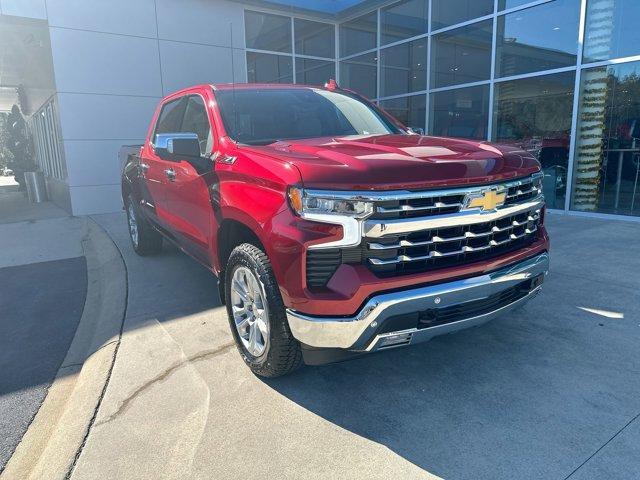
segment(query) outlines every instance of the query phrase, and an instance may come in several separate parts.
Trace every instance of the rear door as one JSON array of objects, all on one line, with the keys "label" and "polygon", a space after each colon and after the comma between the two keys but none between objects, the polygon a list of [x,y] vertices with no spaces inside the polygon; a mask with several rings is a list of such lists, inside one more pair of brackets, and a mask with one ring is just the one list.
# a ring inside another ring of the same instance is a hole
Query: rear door
[{"label": "rear door", "polygon": [[209,168],[199,170],[185,159],[172,164],[173,175],[167,186],[167,208],[171,231],[179,240],[182,247],[199,260],[206,264],[211,265],[210,245],[212,245],[212,235],[214,219],[211,202],[210,185],[215,182],[215,175],[213,171],[213,162],[210,157],[214,147],[214,137],[211,119],[205,102],[207,91],[195,90],[185,95],[185,110],[180,132],[197,134],[200,145],[200,150],[203,160],[208,163]]},{"label": "rear door", "polygon": [[142,207],[150,218],[160,226],[166,228],[170,227],[170,220],[167,191],[170,173],[176,163],[164,160],[155,154],[154,143],[157,134],[166,133],[175,133],[180,131],[181,126],[186,106],[186,97],[180,97],[175,99],[168,99],[162,105],[154,129],[147,142],[143,147],[141,154],[141,162],[140,166],[146,187],[142,200]]}]

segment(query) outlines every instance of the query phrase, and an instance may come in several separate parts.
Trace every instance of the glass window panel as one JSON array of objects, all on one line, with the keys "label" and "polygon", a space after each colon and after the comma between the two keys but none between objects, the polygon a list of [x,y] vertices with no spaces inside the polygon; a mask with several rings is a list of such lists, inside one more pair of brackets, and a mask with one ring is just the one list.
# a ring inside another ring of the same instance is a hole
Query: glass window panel
[{"label": "glass window panel", "polygon": [[432,30],[435,30],[470,20],[476,18],[491,14],[494,10],[494,0],[433,0],[432,9]]},{"label": "glass window panel", "polygon": [[513,8],[533,2],[537,0],[499,0],[498,3],[498,8],[499,10],[503,10]]},{"label": "glass window panel", "polygon": [[372,49],[376,47],[377,43],[377,11],[373,12],[344,23],[340,25],[340,50],[341,56],[345,56]]},{"label": "glass window panel", "polygon": [[640,28],[638,28],[638,20],[640,16],[640,2],[636,0],[588,0],[584,46],[584,62],[591,62],[640,54]]},{"label": "glass window panel", "polygon": [[403,125],[414,128],[420,128],[424,130],[425,126],[426,95],[417,95],[380,101],[380,106],[386,111],[400,121]]},{"label": "glass window panel", "polygon": [[496,76],[501,77],[521,74],[575,65],[577,61],[580,0],[557,0],[552,2],[498,17],[497,35]]},{"label": "glass window panel", "polygon": [[573,210],[640,216],[640,61],[582,70],[575,153],[571,206]]},{"label": "glass window panel", "polygon": [[311,85],[323,85],[331,78],[335,79],[335,62],[300,58],[296,56],[296,83]]},{"label": "glass window panel", "polygon": [[189,133],[196,133],[199,141],[201,154],[205,154],[210,151],[213,144],[213,139],[206,108],[202,97],[198,95],[193,95],[188,97],[186,108],[180,132]]},{"label": "glass window panel", "polygon": [[292,60],[291,56],[258,53],[254,52],[247,52],[247,70],[249,83],[293,83]]},{"label": "glass window panel", "polygon": [[541,163],[544,174],[544,191],[548,208],[564,208],[573,101],[575,75],[574,71],[558,74],[541,76],[505,82],[495,83],[495,93],[493,139],[498,142],[519,147],[533,154]]},{"label": "glass window panel", "polygon": [[295,49],[297,54],[307,55],[320,57],[335,58],[335,30],[333,25],[305,20],[299,19],[295,19],[294,23],[295,39]]},{"label": "glass window panel", "polygon": [[431,88],[434,88],[489,79],[491,66],[492,31],[492,21],[488,20],[435,35],[432,39],[431,70],[432,80]]},{"label": "glass window panel", "polygon": [[376,91],[377,87],[377,58],[375,53],[369,53],[340,62],[340,84],[345,87],[353,90],[370,99],[374,99],[377,95]]},{"label": "glass window panel", "polygon": [[407,0],[381,9],[381,44],[386,44],[426,33],[428,28],[428,4],[427,0]]},{"label": "glass window panel", "polygon": [[427,49],[427,39],[423,38],[415,41],[402,44],[387,48],[381,50],[381,89],[380,96],[390,96],[424,90],[426,89],[426,71]]},{"label": "glass window panel", "polygon": [[444,91],[431,94],[430,109],[430,133],[437,136],[458,137],[473,139],[486,139],[487,134],[489,99],[489,85],[478,86]]},{"label": "glass window panel", "polygon": [[255,49],[266,50],[281,52],[291,52],[291,19],[287,17],[257,12],[245,11],[245,27],[246,47]]}]

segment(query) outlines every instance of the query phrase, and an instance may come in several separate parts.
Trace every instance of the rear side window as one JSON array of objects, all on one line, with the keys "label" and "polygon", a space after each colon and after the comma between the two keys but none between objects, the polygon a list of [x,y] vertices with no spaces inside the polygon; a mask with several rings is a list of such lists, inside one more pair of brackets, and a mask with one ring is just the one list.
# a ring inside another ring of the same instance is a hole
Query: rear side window
[{"label": "rear side window", "polygon": [[186,133],[196,133],[198,137],[200,145],[200,150],[203,155],[210,152],[212,147],[212,135],[205,105],[202,97],[196,95],[188,97],[184,117],[180,131]]},{"label": "rear side window", "polygon": [[153,141],[155,144],[156,135],[160,134],[180,132],[181,125],[185,110],[186,104],[185,97],[168,102],[163,105],[155,130],[153,137]]}]

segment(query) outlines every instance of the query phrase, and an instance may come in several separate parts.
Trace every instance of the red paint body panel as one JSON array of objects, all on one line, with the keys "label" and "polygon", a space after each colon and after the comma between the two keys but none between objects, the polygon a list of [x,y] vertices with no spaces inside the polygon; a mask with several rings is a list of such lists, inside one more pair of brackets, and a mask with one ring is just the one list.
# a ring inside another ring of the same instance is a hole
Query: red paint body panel
[{"label": "red paint body panel", "polygon": [[[200,176],[188,162],[173,163],[177,179],[172,183],[163,180],[162,173],[165,163],[154,154],[151,139],[161,106],[156,110],[140,160],[151,164],[147,174],[127,180],[132,183],[143,182],[152,199],[140,199],[141,204],[148,200],[156,206],[146,210],[153,219],[170,233],[183,249],[218,273],[225,269],[218,255],[218,233],[220,224],[226,220],[240,222],[253,231],[264,246],[269,257],[286,306],[312,315],[352,315],[371,295],[385,291],[447,281],[482,274],[522,260],[548,249],[549,241],[544,227],[539,230],[537,241],[532,246],[487,261],[422,273],[381,279],[364,266],[342,264],[321,293],[309,291],[306,286],[305,258],[308,245],[342,238],[341,226],[311,222],[295,216],[287,202],[287,187],[299,184],[307,188],[341,190],[395,190],[441,188],[492,183],[526,176],[540,170],[538,162],[528,153],[518,148],[464,140],[413,135],[392,135],[332,137],[280,142],[266,146],[240,146],[228,138],[215,100],[215,91],[233,88],[282,88],[282,85],[244,85],[198,86],[178,92],[164,99],[161,104],[184,95],[200,94],[205,100],[214,137],[213,153],[236,158],[233,163],[215,162],[212,171]],[[285,88],[310,88],[296,85]],[[145,190],[131,187],[135,192]]]}]

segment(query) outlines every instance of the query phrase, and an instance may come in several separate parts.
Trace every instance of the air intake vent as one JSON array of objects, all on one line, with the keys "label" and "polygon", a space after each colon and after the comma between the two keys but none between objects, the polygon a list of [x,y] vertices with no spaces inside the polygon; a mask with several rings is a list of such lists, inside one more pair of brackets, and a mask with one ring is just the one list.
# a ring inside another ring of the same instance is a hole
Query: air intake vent
[{"label": "air intake vent", "polygon": [[307,286],[310,288],[317,288],[324,287],[335,272],[342,261],[342,253],[340,249],[324,249],[322,250],[310,250],[307,252],[306,267],[306,272]]}]

